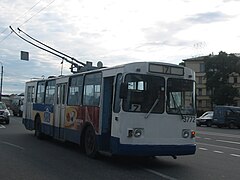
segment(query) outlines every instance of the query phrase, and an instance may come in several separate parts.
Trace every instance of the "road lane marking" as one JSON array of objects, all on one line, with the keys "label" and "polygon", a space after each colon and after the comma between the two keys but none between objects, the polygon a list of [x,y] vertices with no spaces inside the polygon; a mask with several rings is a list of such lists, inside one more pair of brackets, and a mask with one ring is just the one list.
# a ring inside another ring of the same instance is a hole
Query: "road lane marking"
[{"label": "road lane marking", "polygon": [[214,153],[223,154],[225,152],[219,151],[215,150],[217,151],[213,151]]},{"label": "road lane marking", "polygon": [[231,141],[221,140],[217,140],[215,141],[228,143],[235,144],[236,144],[240,145],[240,142]]},{"label": "road lane marking", "polygon": [[240,151],[240,149],[236,148],[234,148],[223,146],[215,145],[204,143],[198,143],[196,144],[203,145],[210,146],[214,147],[223,148],[227,149]]},{"label": "road lane marking", "polygon": [[160,177],[164,178],[168,180],[178,180],[176,178],[163,174],[151,169],[146,168],[142,168],[146,171],[152,173]]},{"label": "road lane marking", "polygon": [[203,138],[206,140],[211,140],[211,138]]},{"label": "road lane marking", "polygon": [[1,143],[9,146],[17,148],[21,150],[24,150],[24,148],[20,146],[14,144],[4,141],[0,141]]},{"label": "road lane marking", "polygon": [[232,156],[236,157],[240,157],[240,155],[236,154],[229,154]]},{"label": "road lane marking", "polygon": [[4,125],[0,125],[0,129],[5,129],[6,127]]},{"label": "road lane marking", "polygon": [[240,135],[238,134],[232,134],[218,133],[211,132],[201,131],[197,131],[197,134],[199,134],[211,135],[218,136],[227,137],[236,138],[240,138]]},{"label": "road lane marking", "polygon": [[205,148],[198,148],[201,150],[207,151],[209,149]]}]

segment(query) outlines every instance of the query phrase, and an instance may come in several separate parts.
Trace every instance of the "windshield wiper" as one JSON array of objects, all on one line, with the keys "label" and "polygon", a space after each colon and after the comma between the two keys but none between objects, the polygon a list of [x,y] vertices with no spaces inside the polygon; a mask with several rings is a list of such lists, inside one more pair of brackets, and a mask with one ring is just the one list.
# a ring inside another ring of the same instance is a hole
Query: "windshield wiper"
[{"label": "windshield wiper", "polygon": [[175,99],[171,91],[172,100],[173,98],[174,106],[176,107],[182,118],[183,119],[184,119],[181,109],[177,104]]},{"label": "windshield wiper", "polygon": [[147,119],[152,112],[153,110],[156,106],[160,100],[160,96],[158,96],[154,103],[147,114],[145,115],[145,119]]}]

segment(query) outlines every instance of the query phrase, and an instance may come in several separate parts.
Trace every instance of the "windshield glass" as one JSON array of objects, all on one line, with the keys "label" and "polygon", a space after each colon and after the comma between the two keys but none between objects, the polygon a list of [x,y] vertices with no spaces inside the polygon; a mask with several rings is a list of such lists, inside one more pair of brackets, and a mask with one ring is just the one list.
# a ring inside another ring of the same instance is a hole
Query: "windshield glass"
[{"label": "windshield glass", "polygon": [[181,114],[179,115],[188,114],[195,114],[195,93],[194,88],[195,84],[194,81],[190,80],[181,79],[169,78],[167,82],[167,112],[171,114]]},{"label": "windshield glass", "polygon": [[6,105],[4,103],[0,102],[0,109],[6,109]]},{"label": "windshield glass", "polygon": [[127,85],[127,95],[125,99],[124,97],[123,104],[123,110],[126,111],[130,112],[157,113],[163,113],[164,109],[164,97],[165,92],[164,85],[164,78],[160,77],[153,76],[147,75],[132,74],[128,74],[125,78],[125,82]]}]

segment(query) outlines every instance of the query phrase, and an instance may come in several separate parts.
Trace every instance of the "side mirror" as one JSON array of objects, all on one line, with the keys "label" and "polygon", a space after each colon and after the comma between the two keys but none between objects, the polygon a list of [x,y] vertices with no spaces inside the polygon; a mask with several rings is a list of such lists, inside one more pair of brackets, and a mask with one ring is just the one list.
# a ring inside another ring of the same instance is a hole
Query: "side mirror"
[{"label": "side mirror", "polygon": [[128,86],[128,84],[126,83],[121,83],[120,88],[120,92],[119,97],[123,99],[127,98]]}]

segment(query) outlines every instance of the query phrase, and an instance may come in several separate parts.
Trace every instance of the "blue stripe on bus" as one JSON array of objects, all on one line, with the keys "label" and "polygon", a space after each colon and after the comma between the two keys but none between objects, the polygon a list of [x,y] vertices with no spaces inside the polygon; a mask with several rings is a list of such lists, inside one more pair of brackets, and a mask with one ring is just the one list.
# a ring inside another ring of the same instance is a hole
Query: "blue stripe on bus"
[{"label": "blue stripe on bus", "polygon": [[[80,144],[80,135],[79,131],[71,129],[61,128],[51,126],[53,125],[42,123],[42,132],[47,135],[52,136],[57,139],[65,138],[64,139],[75,143]],[[34,125],[34,121],[31,119],[29,119],[23,118],[22,123],[24,124],[25,128],[29,130],[33,130],[35,129]]]},{"label": "blue stripe on bus", "polygon": [[48,109],[49,112],[52,113],[53,113],[54,109],[54,106],[51,104],[43,104],[37,103],[39,104],[33,104],[33,110],[44,112],[45,111]]},{"label": "blue stripe on bus", "polygon": [[[120,144],[120,142],[119,138],[111,137],[111,152],[112,154],[121,155],[144,156],[170,156],[177,155],[175,156],[186,155],[195,154],[196,149],[196,145],[191,144],[187,145],[138,145],[124,144]],[[42,130],[44,134],[47,134],[51,136],[54,136],[54,138],[58,139],[60,138],[59,133],[62,133],[64,140],[66,140],[79,144],[80,142],[80,132],[75,130],[63,128],[59,128],[55,127],[53,132],[53,126],[48,125],[43,123],[42,126]],[[100,142],[99,146],[100,150],[107,151],[108,151],[109,147],[108,141],[105,142],[103,141],[106,137],[100,135],[97,137],[97,141]],[[34,121],[30,119],[23,119],[23,124],[25,125],[26,129],[33,130],[34,128]]]},{"label": "blue stripe on bus", "polygon": [[120,144],[119,139],[120,138],[116,138],[112,137],[111,141],[112,145],[112,154],[122,155],[143,156],[171,156],[176,155],[174,156],[186,155],[195,154],[196,150],[196,145],[192,144],[182,145],[136,145],[124,144]]},{"label": "blue stripe on bus", "polygon": [[31,119],[29,119],[23,118],[22,123],[24,124],[25,128],[29,130],[33,130],[34,128],[34,121]]}]

